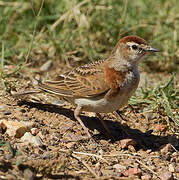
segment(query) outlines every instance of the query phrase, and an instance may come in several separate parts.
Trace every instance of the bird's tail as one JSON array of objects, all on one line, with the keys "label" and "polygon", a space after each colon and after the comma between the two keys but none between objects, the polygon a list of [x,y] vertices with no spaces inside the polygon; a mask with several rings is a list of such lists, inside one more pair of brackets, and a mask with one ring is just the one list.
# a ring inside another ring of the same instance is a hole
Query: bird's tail
[{"label": "bird's tail", "polygon": [[40,93],[43,91],[39,89],[36,90],[32,90],[22,91],[17,92],[11,91],[11,95],[14,97],[19,97],[32,94]]}]

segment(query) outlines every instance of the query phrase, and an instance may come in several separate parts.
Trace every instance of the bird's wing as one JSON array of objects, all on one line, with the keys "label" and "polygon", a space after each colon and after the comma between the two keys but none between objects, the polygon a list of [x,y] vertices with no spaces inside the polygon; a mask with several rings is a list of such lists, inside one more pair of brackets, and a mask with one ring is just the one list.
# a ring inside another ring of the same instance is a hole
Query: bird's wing
[{"label": "bird's wing", "polygon": [[73,70],[61,75],[59,75],[55,81],[46,81],[43,83],[39,84],[39,88],[48,92],[62,96],[67,97],[92,97],[97,96],[106,92],[110,89],[109,85],[106,81],[105,72],[103,64],[103,61],[100,61],[79,67]]}]

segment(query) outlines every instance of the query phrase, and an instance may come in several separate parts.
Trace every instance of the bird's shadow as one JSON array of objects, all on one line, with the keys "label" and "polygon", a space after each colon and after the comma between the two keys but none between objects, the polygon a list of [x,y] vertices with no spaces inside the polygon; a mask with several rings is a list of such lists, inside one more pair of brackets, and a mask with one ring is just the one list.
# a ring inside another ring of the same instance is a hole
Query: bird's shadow
[{"label": "bird's shadow", "polygon": [[[123,127],[120,123],[119,121],[115,121],[107,120],[105,122],[113,136],[116,142],[117,141],[127,138],[131,138],[135,140],[137,143],[139,147],[137,148],[141,148],[145,150],[150,149],[153,151],[157,150],[163,146],[169,143],[175,147],[175,149],[179,150],[179,139],[174,135],[169,135],[165,136],[155,135],[152,134],[152,130],[144,132],[143,132],[138,129],[132,129],[128,126]],[[74,112],[70,109],[63,108],[63,107],[51,104],[47,104],[37,103],[26,101],[22,100],[24,101],[18,101],[18,105],[20,106],[25,105],[29,107],[27,108],[36,108],[39,110],[55,113],[66,116],[67,117],[74,121],[76,121],[74,116]],[[98,118],[96,117],[89,117],[82,115],[81,118],[84,124],[88,129],[92,130],[96,129],[101,133],[92,137],[95,138],[99,140],[102,139],[110,140],[110,137],[105,136],[103,127]]]}]

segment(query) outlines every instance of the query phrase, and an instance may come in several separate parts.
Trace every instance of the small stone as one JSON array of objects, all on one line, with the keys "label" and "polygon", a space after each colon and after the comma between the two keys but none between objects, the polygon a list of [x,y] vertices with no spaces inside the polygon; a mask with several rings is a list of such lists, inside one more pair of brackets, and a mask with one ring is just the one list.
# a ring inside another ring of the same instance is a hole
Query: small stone
[{"label": "small stone", "polygon": [[33,136],[30,132],[26,132],[24,135],[24,136],[21,137],[21,141],[24,142],[24,146],[25,145],[31,144],[36,147],[38,146],[42,146],[43,145],[42,140],[38,137],[40,136]]},{"label": "small stone", "polygon": [[40,75],[36,75],[34,79],[33,78],[32,83],[35,87],[36,86],[40,83],[38,82],[41,81]]},{"label": "small stone", "polygon": [[39,129],[35,128],[32,128],[31,131],[32,135],[34,135],[34,136],[38,134],[39,133]]},{"label": "small stone", "polygon": [[73,128],[74,124],[73,122],[65,122],[67,123],[62,123],[59,128],[60,133],[63,134],[67,132],[68,130]]},{"label": "small stone", "polygon": [[149,154],[153,151],[150,149],[149,149],[145,152],[148,154]]},{"label": "small stone", "polygon": [[134,163],[134,159],[128,158],[130,159],[124,159],[123,162],[125,166],[129,166]]},{"label": "small stone", "polygon": [[28,168],[26,169],[25,169],[23,173],[24,177],[24,179],[26,179],[31,180],[35,178],[34,173]]},{"label": "small stone", "polygon": [[25,113],[27,111],[24,109],[20,109],[20,112]]},{"label": "small stone", "polygon": [[53,154],[49,153],[45,153],[47,154],[43,154],[42,158],[45,159],[51,159],[53,156]]},{"label": "small stone", "polygon": [[145,180],[151,180],[152,179],[151,175],[147,174],[144,175],[140,177],[142,178],[140,179]]},{"label": "small stone", "polygon": [[0,105],[0,111],[2,111],[6,109],[7,107],[3,105]]},{"label": "small stone", "polygon": [[135,140],[131,139],[124,139],[120,141],[120,144],[123,149],[128,147],[130,145],[135,146],[137,144]]},{"label": "small stone", "polygon": [[163,132],[167,130],[167,126],[162,124],[157,124],[154,129],[155,129],[155,131],[159,132]]},{"label": "small stone", "polygon": [[169,152],[173,152],[174,150],[171,144],[167,144],[165,145],[160,148],[161,153],[165,154]]},{"label": "small stone", "polygon": [[6,111],[5,110],[4,115],[10,115],[12,113],[10,111]]},{"label": "small stone", "polygon": [[174,152],[173,151],[172,156],[178,156],[178,152]]},{"label": "small stone", "polygon": [[133,147],[135,146],[129,145],[128,148],[129,151],[134,153],[135,152],[136,152],[135,148]]},{"label": "small stone", "polygon": [[[0,141],[2,141],[4,139],[2,135],[0,134]],[[0,132],[1,133],[1,130]]]},{"label": "small stone", "polygon": [[59,133],[53,133],[51,137],[53,137],[51,138],[57,141],[59,141],[62,137],[63,136]]},{"label": "small stone", "polygon": [[53,103],[55,105],[63,105],[64,103],[64,101],[62,100],[54,100]]},{"label": "small stone", "polygon": [[71,142],[64,144],[66,146],[64,147],[71,148],[77,143],[75,142]]},{"label": "small stone", "polygon": [[127,170],[122,171],[122,174],[127,177],[134,176],[139,176],[143,173],[142,172],[139,168],[130,168]]},{"label": "small stone", "polygon": [[30,118],[28,117],[24,117],[23,121],[30,121]]},{"label": "small stone", "polygon": [[52,64],[52,60],[49,60],[43,64],[40,68],[40,71],[44,72],[49,70],[51,68]]},{"label": "small stone", "polygon": [[72,133],[68,132],[70,133],[65,133],[67,134],[63,135],[63,141],[66,142],[75,142],[81,140],[81,137],[76,135],[77,134]]},{"label": "small stone", "polygon": [[147,120],[151,120],[157,118],[158,117],[157,113],[149,112],[145,112],[144,115]]},{"label": "small stone", "polygon": [[43,154],[43,151],[37,146],[38,147],[34,148],[34,154]]},{"label": "small stone", "polygon": [[13,158],[13,155],[11,154],[6,154],[5,157],[6,160],[9,160]]},{"label": "small stone", "polygon": [[127,122],[123,120],[122,119],[121,124],[123,127],[127,127]]},{"label": "small stone", "polygon": [[170,172],[166,169],[162,169],[159,174],[159,178],[162,180],[174,180],[172,173]]},{"label": "small stone", "polygon": [[122,172],[122,171],[126,170],[126,167],[122,165],[118,164],[114,164],[116,165],[113,165],[113,168],[117,170],[118,172]]},{"label": "small stone", "polygon": [[106,140],[102,140],[104,139],[100,140],[100,144],[104,145],[102,146],[107,146],[108,143],[110,143]]},{"label": "small stone", "polygon": [[6,132],[9,136],[17,138],[21,138],[24,134],[26,132],[30,131],[31,127],[32,127],[33,123],[31,123],[23,121],[24,122],[13,121],[1,120],[0,123],[1,128]]},{"label": "small stone", "polygon": [[170,172],[175,172],[175,168],[174,168],[173,164],[169,164],[169,167],[168,168]]}]

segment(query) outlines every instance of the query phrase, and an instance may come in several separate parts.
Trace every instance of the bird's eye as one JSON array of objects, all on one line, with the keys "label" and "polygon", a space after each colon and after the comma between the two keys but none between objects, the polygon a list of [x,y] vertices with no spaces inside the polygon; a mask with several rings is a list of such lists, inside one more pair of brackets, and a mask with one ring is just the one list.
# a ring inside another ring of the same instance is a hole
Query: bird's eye
[{"label": "bird's eye", "polygon": [[132,45],[132,49],[135,50],[138,48],[136,45]]}]

